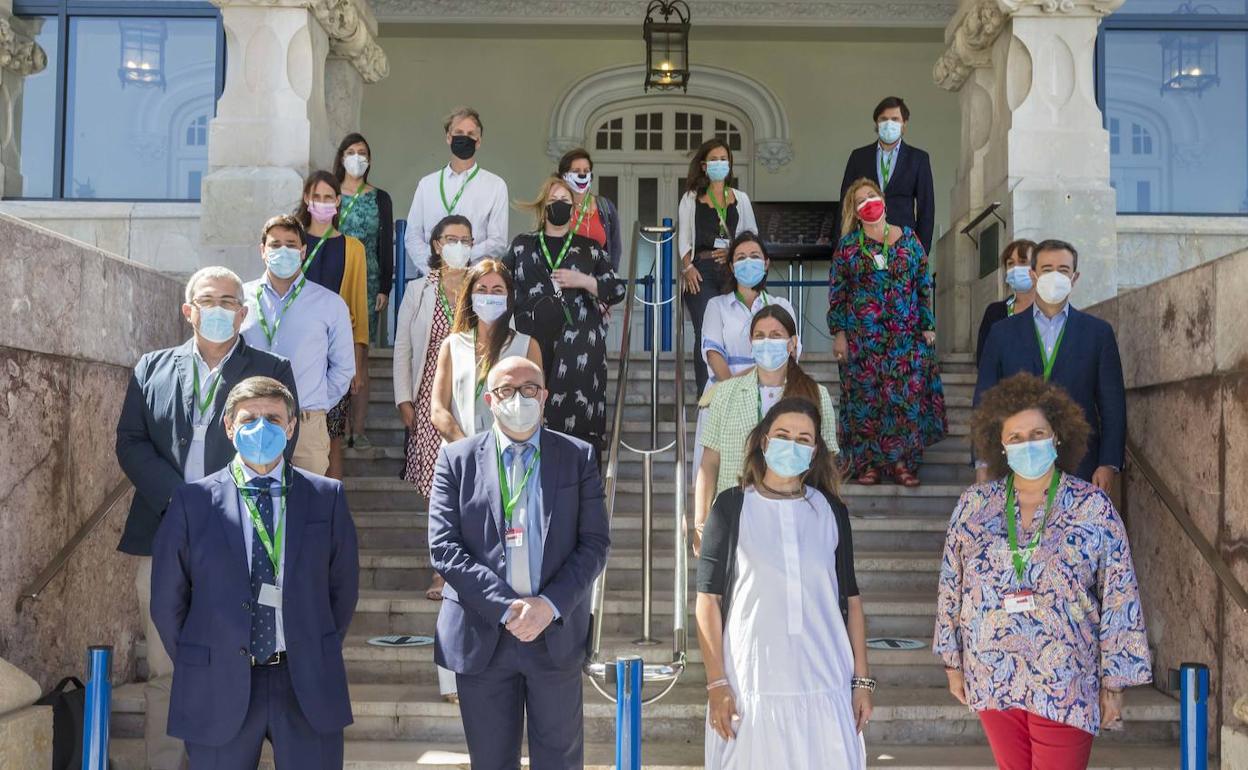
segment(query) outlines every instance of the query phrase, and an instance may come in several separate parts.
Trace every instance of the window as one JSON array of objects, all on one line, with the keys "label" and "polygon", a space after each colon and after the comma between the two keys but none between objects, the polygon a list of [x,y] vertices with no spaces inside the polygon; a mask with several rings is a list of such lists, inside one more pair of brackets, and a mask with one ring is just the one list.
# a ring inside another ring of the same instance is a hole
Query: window
[{"label": "window", "polygon": [[729,147],[733,152],[737,152],[741,150],[742,143],[740,130],[733,124],[725,120],[716,118],[714,122],[715,128],[715,137],[727,143]]},{"label": "window", "polygon": [[703,115],[698,113],[681,112],[677,111],[675,115],[674,149],[682,151],[694,150],[703,143]]},{"label": "window", "polygon": [[1242,140],[1248,133],[1248,0],[1127,0],[1120,10],[1104,21],[1097,48],[1097,91],[1110,139],[1111,181],[1117,192],[1119,213],[1242,214],[1248,211],[1248,144]]},{"label": "window", "polygon": [[223,37],[216,8],[199,0],[157,0],[141,4],[116,0],[16,0],[14,10],[37,30],[37,40],[49,54],[49,69],[28,79],[23,92],[20,129],[23,198],[131,200],[199,200],[200,183],[207,170],[208,125],[223,84]]},{"label": "window", "polygon": [[635,149],[642,150],[661,151],[663,147],[663,114],[658,112],[636,114],[634,120],[635,127],[634,140]]},{"label": "window", "polygon": [[596,150],[621,150],[623,141],[623,118],[616,118],[603,123],[597,132],[596,141]]}]

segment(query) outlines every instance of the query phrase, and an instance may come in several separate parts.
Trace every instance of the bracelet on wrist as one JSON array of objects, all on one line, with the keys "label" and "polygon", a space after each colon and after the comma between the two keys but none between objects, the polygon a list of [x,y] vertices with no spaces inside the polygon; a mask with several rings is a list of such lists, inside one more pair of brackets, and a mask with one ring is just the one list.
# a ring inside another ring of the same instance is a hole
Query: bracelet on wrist
[{"label": "bracelet on wrist", "polygon": [[728,686],[729,682],[725,677],[706,684],[707,691],[710,692],[721,687]]},{"label": "bracelet on wrist", "polygon": [[851,689],[864,689],[872,693],[876,690],[877,682],[874,678],[866,677],[853,677],[851,680]]}]

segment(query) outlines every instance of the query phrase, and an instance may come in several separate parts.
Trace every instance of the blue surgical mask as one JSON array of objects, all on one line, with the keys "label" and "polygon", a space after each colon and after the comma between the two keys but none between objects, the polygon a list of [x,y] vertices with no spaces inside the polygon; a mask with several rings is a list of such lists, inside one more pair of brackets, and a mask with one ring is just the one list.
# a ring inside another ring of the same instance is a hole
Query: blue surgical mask
[{"label": "blue surgical mask", "polygon": [[508,296],[474,293],[471,300],[473,309],[480,320],[486,323],[495,323],[508,309]]},{"label": "blue surgical mask", "polygon": [[200,317],[198,331],[205,340],[215,343],[225,343],[234,337],[234,323],[236,311],[218,307],[199,308]]},{"label": "blue surgical mask", "polygon": [[1025,265],[1017,265],[1008,269],[1005,278],[1006,283],[1013,291],[1020,292],[1027,292],[1031,290],[1033,286],[1033,282],[1030,276],[1030,268]]},{"label": "blue surgical mask", "polygon": [[297,274],[301,266],[302,257],[299,249],[292,247],[279,247],[266,250],[265,259],[270,271],[280,279],[288,279]]},{"label": "blue surgical mask", "polygon": [[753,288],[763,281],[766,275],[766,264],[763,259],[753,258],[746,258],[733,263],[733,273],[738,282],[746,287]]},{"label": "blue surgical mask", "polygon": [[814,447],[783,438],[769,438],[764,454],[767,466],[778,475],[785,477],[795,477],[804,474],[810,467],[814,452]]},{"label": "blue surgical mask", "polygon": [[752,341],[752,354],[756,364],[761,368],[768,371],[775,371],[785,366],[789,360],[788,339],[761,339]]},{"label": "blue surgical mask", "polygon": [[713,181],[723,181],[729,176],[731,165],[728,160],[712,160],[706,162],[706,172],[709,179]]},{"label": "blue surgical mask", "polygon": [[1005,445],[1008,465],[1017,475],[1025,479],[1033,480],[1043,477],[1053,466],[1058,455],[1054,438],[1048,438],[1039,440],[1015,444]]},{"label": "blue surgical mask", "polygon": [[877,124],[879,139],[886,144],[892,144],[896,142],[901,138],[902,132],[902,123],[890,120],[883,120]]},{"label": "blue surgical mask", "polygon": [[262,417],[250,423],[236,426],[233,442],[240,456],[251,465],[262,466],[273,462],[283,453],[287,443],[286,431],[282,428]]}]

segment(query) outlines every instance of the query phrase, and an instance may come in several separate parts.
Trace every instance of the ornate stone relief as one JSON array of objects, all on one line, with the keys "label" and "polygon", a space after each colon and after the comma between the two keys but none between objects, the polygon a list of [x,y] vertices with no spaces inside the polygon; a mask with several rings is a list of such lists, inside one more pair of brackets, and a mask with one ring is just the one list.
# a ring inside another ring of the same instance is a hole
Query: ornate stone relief
[{"label": "ornate stone relief", "polygon": [[1003,28],[1008,17],[1002,10],[999,4],[1002,0],[978,0],[961,18],[954,33],[952,42],[936,63],[932,74],[936,84],[943,89],[953,91],[960,89],[974,67],[987,65],[990,48]]},{"label": "ornate stone relief", "polygon": [[794,155],[791,142],[780,140],[759,140],[755,146],[755,158],[760,163],[770,172],[776,172],[791,161]]},{"label": "ornate stone relief", "polygon": [[1123,4],[1124,0],[996,0],[1004,12],[1010,15],[1014,15],[1034,10],[1044,14],[1066,14],[1083,13],[1099,16],[1105,16],[1111,13]]},{"label": "ornate stone relief", "polygon": [[379,44],[356,0],[211,0],[218,7],[225,8],[230,6],[283,7],[305,8],[311,12],[330,38],[331,53],[350,61],[360,73],[365,82],[372,83],[377,82],[389,75],[389,65],[384,51]]},{"label": "ornate stone relief", "polygon": [[0,15],[0,67],[23,76],[36,74],[46,68],[47,56],[43,49],[31,38],[13,26],[11,18]]}]

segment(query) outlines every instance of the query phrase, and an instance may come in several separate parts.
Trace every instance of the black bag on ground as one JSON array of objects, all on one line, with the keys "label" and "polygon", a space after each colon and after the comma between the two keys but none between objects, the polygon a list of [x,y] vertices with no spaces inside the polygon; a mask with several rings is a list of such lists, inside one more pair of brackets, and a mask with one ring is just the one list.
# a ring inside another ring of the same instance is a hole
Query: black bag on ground
[{"label": "black bag on ground", "polygon": [[[84,724],[85,697],[86,693],[85,687],[79,679],[71,676],[63,679],[36,703],[36,705],[51,706],[53,710],[53,755],[52,770],[75,770],[82,766],[82,740]],[[67,685],[74,684],[76,689],[66,691]]]}]

